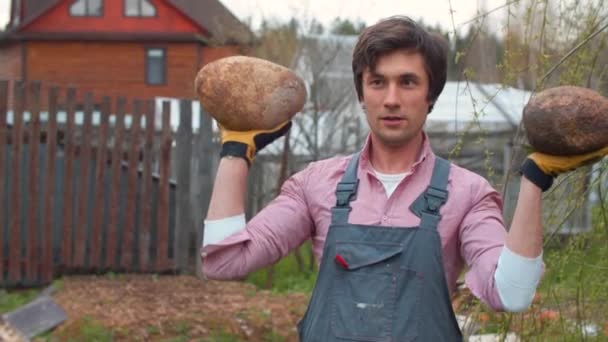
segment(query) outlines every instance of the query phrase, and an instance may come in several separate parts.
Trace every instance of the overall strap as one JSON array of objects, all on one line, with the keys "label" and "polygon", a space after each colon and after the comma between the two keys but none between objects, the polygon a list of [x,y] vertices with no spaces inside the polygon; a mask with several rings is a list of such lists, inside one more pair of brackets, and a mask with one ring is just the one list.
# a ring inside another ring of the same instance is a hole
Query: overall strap
[{"label": "overall strap", "polygon": [[414,201],[410,207],[410,210],[417,216],[421,218],[420,227],[435,229],[437,226],[441,218],[439,212],[442,206],[446,203],[448,196],[447,186],[450,167],[450,163],[446,160],[436,156],[436,159],[430,184],[424,192]]},{"label": "overall strap", "polygon": [[357,152],[352,157],[341,180],[338,184],[336,190],[336,206],[332,208],[332,224],[344,224],[348,223],[348,217],[351,210],[349,203],[356,198],[356,196],[359,180],[357,177],[357,171],[360,153],[361,152]]}]

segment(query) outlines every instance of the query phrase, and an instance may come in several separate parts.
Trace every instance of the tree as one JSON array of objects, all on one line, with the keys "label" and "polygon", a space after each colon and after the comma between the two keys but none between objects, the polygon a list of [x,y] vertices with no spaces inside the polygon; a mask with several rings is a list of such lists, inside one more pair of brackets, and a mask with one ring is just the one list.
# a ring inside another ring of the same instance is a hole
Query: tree
[{"label": "tree", "polygon": [[337,17],[332,21],[330,32],[337,35],[357,35],[366,27],[365,23],[360,21],[352,22],[348,19],[344,19]]},{"label": "tree", "polygon": [[293,68],[295,59],[297,59],[298,43],[299,45],[298,36],[299,24],[297,19],[293,18],[287,23],[271,22],[264,20],[261,24],[260,30],[258,34],[258,43],[255,48],[253,54],[257,57],[282,65],[289,68]]}]

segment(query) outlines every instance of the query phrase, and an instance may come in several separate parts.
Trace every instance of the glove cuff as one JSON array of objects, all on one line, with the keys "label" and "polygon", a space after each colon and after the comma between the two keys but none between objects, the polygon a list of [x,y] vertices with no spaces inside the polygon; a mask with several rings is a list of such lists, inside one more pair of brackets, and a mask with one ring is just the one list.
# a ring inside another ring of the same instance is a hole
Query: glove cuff
[{"label": "glove cuff", "polygon": [[246,161],[248,166],[251,166],[251,161],[248,157],[249,153],[248,152],[250,146],[244,143],[233,141],[228,141],[222,144],[222,148],[220,152],[220,157],[231,156],[242,158]]},{"label": "glove cuff", "polygon": [[520,173],[537,186],[544,192],[552,186],[554,178],[553,176],[545,174],[537,165],[532,159],[526,159],[520,169]]}]

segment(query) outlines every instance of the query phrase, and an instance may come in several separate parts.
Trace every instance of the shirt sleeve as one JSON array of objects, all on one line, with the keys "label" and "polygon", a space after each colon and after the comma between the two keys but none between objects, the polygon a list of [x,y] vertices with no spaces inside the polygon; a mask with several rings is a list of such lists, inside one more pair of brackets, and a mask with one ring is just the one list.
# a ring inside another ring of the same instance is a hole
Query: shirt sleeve
[{"label": "shirt sleeve", "polygon": [[300,245],[311,236],[314,228],[314,222],[310,215],[304,190],[308,179],[310,167],[293,176],[284,183],[278,196],[247,223],[244,229],[233,228],[233,233],[220,241],[205,244],[201,251],[203,273],[207,278],[223,280],[243,278],[251,272],[265,266],[276,262]]},{"label": "shirt sleeve", "polygon": [[499,296],[505,310],[511,312],[520,312],[526,310],[532,302],[539,282],[542,276],[543,270],[542,252],[538,257],[530,258],[522,256],[512,251],[505,245],[499,257],[497,266],[494,277]]},{"label": "shirt sleeve", "polygon": [[494,276],[498,260],[504,245],[507,233],[502,219],[502,201],[499,193],[495,190],[485,180],[471,186],[471,201],[470,208],[462,221],[460,229],[460,252],[468,267],[465,276],[465,283],[475,296],[495,310],[503,310],[503,306],[498,294]]},{"label": "shirt sleeve", "polygon": [[229,236],[241,231],[246,228],[246,221],[245,214],[241,214],[221,219],[213,220],[204,220],[204,226],[203,247],[220,242]]}]

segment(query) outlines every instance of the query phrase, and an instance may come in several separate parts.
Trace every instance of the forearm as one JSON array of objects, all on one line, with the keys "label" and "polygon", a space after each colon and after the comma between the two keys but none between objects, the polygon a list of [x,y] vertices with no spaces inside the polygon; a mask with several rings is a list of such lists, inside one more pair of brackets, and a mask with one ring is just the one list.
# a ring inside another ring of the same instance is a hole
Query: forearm
[{"label": "forearm", "polygon": [[216,175],[212,194],[206,220],[216,220],[238,215],[243,214],[245,210],[245,199],[247,182],[248,168],[247,164],[243,158],[221,158]]},{"label": "forearm", "polygon": [[541,215],[542,211],[541,200],[541,189],[522,176],[518,200],[510,229],[506,239],[506,246],[513,252],[521,256],[529,258],[534,258],[540,255],[542,251],[543,239],[543,232]]},{"label": "forearm", "polygon": [[519,196],[512,224],[506,239],[505,247],[500,255],[494,277],[499,296],[506,311],[519,312],[527,309],[532,301],[542,273],[542,239],[543,231],[541,221],[541,189],[522,176]]},{"label": "forearm", "polygon": [[244,180],[247,166],[235,173],[239,177],[228,177],[233,167],[241,167],[237,165],[230,165],[229,161],[221,161],[213,196],[213,205],[205,222],[203,245],[201,252],[204,273],[207,277],[215,279],[238,279],[253,271],[276,261],[287,254],[311,236],[313,224],[308,211],[301,182],[303,177],[301,173],[293,176],[284,183],[278,196],[247,222],[243,214],[244,195],[246,190]]},{"label": "forearm", "polygon": [[[203,246],[216,243],[244,228],[244,211],[248,166],[244,159],[238,158],[222,157],[219,162],[205,223]],[[225,248],[222,253],[215,258],[217,262],[206,259],[208,253],[203,247],[201,255],[205,260],[203,264],[203,274],[212,279],[231,279],[241,277],[245,272],[236,267],[220,268],[216,265],[224,265],[228,264],[225,260],[236,259],[236,255],[240,255],[241,248],[234,246]]]}]

